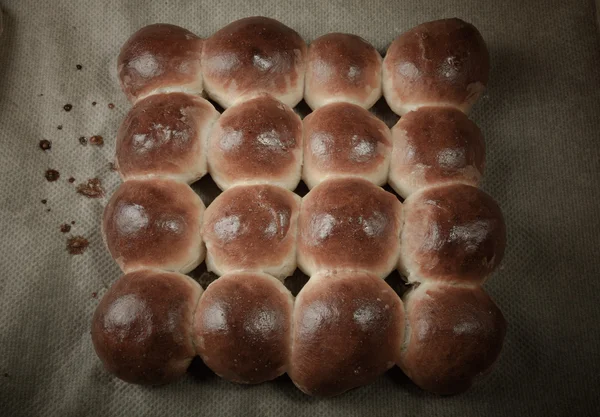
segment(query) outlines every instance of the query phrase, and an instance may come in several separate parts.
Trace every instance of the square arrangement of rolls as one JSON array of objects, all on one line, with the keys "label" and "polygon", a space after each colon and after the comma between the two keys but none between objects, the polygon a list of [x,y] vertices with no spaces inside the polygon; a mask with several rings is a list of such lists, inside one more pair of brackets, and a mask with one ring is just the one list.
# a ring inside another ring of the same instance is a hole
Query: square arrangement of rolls
[{"label": "square arrangement of rolls", "polygon": [[[495,200],[478,187],[485,165],[484,135],[467,115],[488,82],[489,56],[483,37],[474,26],[457,18],[427,22],[397,36],[383,58],[370,43],[353,34],[329,33],[307,45],[298,33],[278,21],[264,17],[248,17],[229,24],[205,40],[174,24],[155,24],[140,29],[125,42],[117,59],[121,88],[133,105],[118,130],[115,161],[123,181],[103,210],[102,233],[107,248],[124,273],[104,295],[92,319],[92,339],[97,354],[109,372],[130,383],[161,385],[183,376],[196,355],[221,378],[238,383],[255,384],[271,380],[285,373],[306,395],[335,396],[370,382],[396,365],[421,389],[441,395],[461,393],[490,371],[501,350],[507,326],[501,311],[481,286],[502,261],[507,237],[503,217]],[[223,192],[207,207],[189,185],[208,173]],[[392,129],[368,111],[382,95],[400,119]],[[186,275],[202,262],[218,277],[204,289]],[[282,282],[298,268],[311,278],[295,298]],[[396,268],[411,288],[401,298],[384,280]],[[292,110],[303,98],[313,111],[303,120]],[[293,192],[302,179],[310,190],[303,198]],[[381,188],[388,182],[398,196]],[[223,107],[221,115],[206,97]]]}]

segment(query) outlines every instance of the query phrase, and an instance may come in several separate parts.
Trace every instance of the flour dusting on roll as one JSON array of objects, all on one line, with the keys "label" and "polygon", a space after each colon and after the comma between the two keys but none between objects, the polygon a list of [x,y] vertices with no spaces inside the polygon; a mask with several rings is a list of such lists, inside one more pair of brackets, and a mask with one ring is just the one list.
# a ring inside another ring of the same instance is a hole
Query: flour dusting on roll
[{"label": "flour dusting on roll", "polygon": [[206,143],[210,129],[220,115],[209,102],[199,97],[181,93],[152,95],[135,103],[122,122],[117,134],[116,159],[121,177],[125,180],[136,178],[167,177],[190,183],[199,179],[207,173]]},{"label": "flour dusting on roll", "polygon": [[388,104],[393,111],[400,115],[424,106],[450,106],[467,113],[483,92],[487,84],[489,75],[489,54],[485,43],[479,31],[471,24],[458,19],[444,19],[421,24],[397,37],[388,48],[383,65],[383,93]]},{"label": "flour dusting on roll", "polygon": [[261,93],[268,93],[293,108],[302,99],[304,87],[304,77],[306,61],[306,44],[297,32],[276,20],[267,17],[255,16],[237,20],[222,28],[205,41],[202,53],[202,60],[205,88],[210,97],[223,107],[228,108],[237,101],[243,101]]},{"label": "flour dusting on roll", "polygon": [[313,110],[333,102],[349,102],[368,109],[380,98],[382,89],[381,82],[382,58],[376,49],[364,39],[356,35],[341,33],[329,33],[316,39],[309,45],[308,52],[304,98],[307,103]]},{"label": "flour dusting on roll", "polygon": [[122,89],[132,103],[148,95],[162,92],[182,92],[198,95],[202,93],[203,87],[201,64],[201,56],[203,45],[203,40],[184,28],[169,24],[153,24],[142,28],[133,34],[122,47],[118,59],[118,74]]},{"label": "flour dusting on roll", "polygon": [[225,190],[234,185],[265,183],[273,184],[292,190],[296,188],[300,180],[302,163],[302,123],[298,115],[289,107],[271,96],[264,94],[247,101],[238,103],[225,111],[212,130],[208,144],[208,166],[212,178],[221,189]]}]

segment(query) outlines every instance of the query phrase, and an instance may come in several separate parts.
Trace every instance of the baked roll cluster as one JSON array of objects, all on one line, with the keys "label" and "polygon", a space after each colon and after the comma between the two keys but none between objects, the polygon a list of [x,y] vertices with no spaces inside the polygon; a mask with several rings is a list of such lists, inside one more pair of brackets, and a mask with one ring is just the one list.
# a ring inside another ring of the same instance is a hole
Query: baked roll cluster
[{"label": "baked roll cluster", "polygon": [[[117,132],[116,159],[123,182],[104,209],[102,231],[106,246],[125,274],[109,289],[98,306],[92,322],[92,338],[96,352],[108,370],[126,382],[163,385],[183,375],[195,355],[219,376],[236,383],[257,384],[287,373],[296,386],[308,395],[333,396],[366,384],[397,364],[422,389],[444,395],[466,390],[476,378],[488,372],[499,355],[507,327],[503,315],[481,286],[501,262],[507,238],[501,210],[491,196],[477,188],[486,164],[483,134],[466,115],[487,84],[489,60],[485,43],[475,27],[456,18],[424,23],[394,39],[384,58],[366,40],[351,34],[332,33],[318,38],[308,47],[298,33],[281,23],[265,17],[251,17],[233,22],[206,39],[174,25],[151,25],[137,31],[124,45],[118,58],[121,87],[133,105]],[[223,192],[206,208],[189,185],[208,173]],[[392,130],[367,110],[383,95],[392,110],[402,116]],[[219,277],[203,290],[197,282],[185,275],[202,262]],[[310,278],[295,299],[283,283],[298,267]],[[394,269],[398,269],[412,288],[401,298],[384,280]],[[302,120],[292,109],[303,97],[314,111]],[[302,198],[293,192],[302,179],[311,190]],[[381,188],[388,182],[401,198]],[[206,96],[226,110],[220,115]]]}]

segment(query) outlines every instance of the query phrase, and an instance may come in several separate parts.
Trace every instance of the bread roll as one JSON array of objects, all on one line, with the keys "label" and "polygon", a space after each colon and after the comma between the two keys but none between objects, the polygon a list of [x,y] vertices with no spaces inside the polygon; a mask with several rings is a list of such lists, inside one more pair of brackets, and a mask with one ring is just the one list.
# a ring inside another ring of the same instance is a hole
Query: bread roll
[{"label": "bread roll", "polygon": [[224,190],[236,184],[269,183],[293,190],[300,181],[302,161],[302,122],[292,109],[269,95],[260,96],[238,104],[226,110],[212,130],[208,146],[208,166],[212,177],[219,187]]},{"label": "bread roll", "polygon": [[201,94],[203,90],[201,59],[203,40],[187,30],[178,26],[167,24],[153,24],[142,28],[133,34],[122,47],[118,59],[118,72],[121,88],[131,102],[144,97],[161,92],[185,92],[191,94]]},{"label": "bread roll", "polygon": [[425,390],[439,394],[455,394],[467,390],[477,377],[490,371],[493,364],[499,356],[506,331],[506,322],[501,312],[484,290],[476,286],[471,288],[458,286],[423,284],[408,293],[404,300],[408,325],[407,343],[402,353],[399,365],[415,384]]},{"label": "bread roll", "polygon": [[502,260],[506,242],[506,232],[502,212],[493,198],[478,188],[462,184],[454,184],[424,190],[413,194],[404,201],[404,225],[402,230],[399,269],[411,282],[432,280],[459,283],[481,283],[490,275]]},{"label": "bread roll", "polygon": [[477,186],[483,174],[485,163],[485,147],[483,137],[478,127],[464,113],[449,107],[423,107],[404,115],[392,129],[393,147],[389,177],[389,183],[399,195],[405,198],[414,192],[427,187],[451,183],[461,183]]},{"label": "bread roll", "polygon": [[301,198],[292,192],[276,186],[264,185],[237,186],[229,189],[217,197],[208,207],[204,218],[203,235],[207,249],[207,268],[218,275],[238,271],[264,272],[282,279],[292,274],[296,267],[296,249],[297,221]]},{"label": "bread roll", "polygon": [[209,102],[199,97],[181,93],[152,95],[136,103],[122,122],[117,134],[116,158],[122,180],[157,176],[174,178],[183,182],[192,183],[207,173],[206,143],[210,129],[220,115]]},{"label": "bread roll", "polygon": [[363,179],[357,178],[339,178],[325,181],[314,188],[304,197],[298,223],[298,263],[303,272],[310,276],[322,270],[353,270],[366,271],[383,278],[392,271],[397,261],[400,249],[400,234],[402,205],[394,195]]},{"label": "bread roll", "polygon": [[196,308],[194,335],[196,348],[206,365],[221,377],[234,382],[255,384],[276,378],[285,372],[289,360],[291,339],[291,323],[293,308],[293,298],[291,294],[280,281],[266,274],[261,273],[239,272],[224,275],[209,285]]},{"label": "bread roll", "polygon": [[294,312],[294,333],[289,375],[296,386],[308,395],[329,396],[338,395],[350,389],[370,383],[393,365],[399,358],[404,329],[404,314],[401,300],[386,282],[374,275],[361,272],[321,273],[313,276],[300,292],[296,300]]},{"label": "bread roll", "polygon": [[421,24],[397,37],[389,47],[383,63],[383,93],[388,104],[393,111],[400,115],[424,106],[451,106],[468,113],[487,85],[489,73],[489,54],[485,43],[480,33],[474,26],[459,19],[454,18],[434,21]]},{"label": "bread roll", "polygon": [[233,22],[219,30],[205,42],[202,54],[202,60],[205,88],[210,97],[226,109],[237,101],[244,101],[259,93],[269,93],[292,108],[302,99],[304,87],[304,77],[306,61],[306,44],[297,32],[277,21],[266,17],[255,16],[241,19]]},{"label": "bread roll", "polygon": [[392,146],[390,129],[383,122],[366,110],[354,104],[346,103],[333,103],[320,108],[309,115],[303,120],[304,132],[304,161],[302,178],[309,188],[312,188],[327,178],[338,177],[360,177],[381,186],[387,182]]},{"label": "bread roll", "polygon": [[123,276],[107,291],[98,306],[93,317],[91,334],[95,350],[107,370],[121,379],[130,383],[159,385],[171,382],[184,374],[195,355],[195,351],[192,338],[192,326],[194,310],[203,290],[194,280],[182,274],[152,270],[139,270]]},{"label": "bread roll", "polygon": [[104,210],[102,231],[105,242],[112,256],[124,272],[149,267],[185,273],[190,271],[204,260],[205,252],[201,237],[201,224],[205,207],[200,199],[189,186],[171,180],[156,179],[152,180],[133,180],[123,183],[114,193]]},{"label": "bread roll", "polygon": [[318,38],[311,43],[308,49],[307,67],[306,72],[304,98],[307,103],[313,110],[333,102],[349,102],[368,109],[381,97],[382,88],[381,84],[382,58],[376,49],[364,39],[356,35],[341,33],[329,33]]}]

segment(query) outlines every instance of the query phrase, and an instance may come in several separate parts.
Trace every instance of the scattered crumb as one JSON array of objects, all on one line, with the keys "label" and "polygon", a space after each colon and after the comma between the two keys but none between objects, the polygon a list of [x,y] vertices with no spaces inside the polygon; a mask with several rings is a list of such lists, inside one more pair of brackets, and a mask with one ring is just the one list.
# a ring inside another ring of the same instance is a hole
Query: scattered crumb
[{"label": "scattered crumb", "polygon": [[63,126],[62,125],[58,125],[57,128],[58,130],[62,130],[63,128]]},{"label": "scattered crumb", "polygon": [[9,374],[8,373],[4,373],[4,377],[9,377]]},{"label": "scattered crumb", "polygon": [[97,298],[97,292],[93,292],[92,294],[92,298]]},{"label": "scattered crumb", "polygon": [[67,239],[67,251],[72,255],[78,255],[84,253],[87,248],[89,244],[88,240],[81,236],[75,236]]},{"label": "scattered crumb", "polygon": [[70,177],[68,180],[69,183],[73,183],[75,182],[75,178],[74,177]]},{"label": "scattered crumb", "polygon": [[82,70],[82,65],[78,64],[76,66],[77,70]]},{"label": "scattered crumb", "polygon": [[95,101],[94,100],[91,104],[93,105],[91,106],[96,106],[97,102]]},{"label": "scattered crumb", "polygon": [[109,169],[112,171],[118,171],[118,169],[115,163],[114,162],[110,162],[109,165]]},{"label": "scattered crumb", "polygon": [[80,138],[78,139],[81,145],[86,146],[87,144],[87,140],[83,135],[82,137],[78,137]]},{"label": "scattered crumb", "polygon": [[52,169],[48,169],[45,174],[45,178],[50,182],[53,182],[59,179],[60,175],[60,173],[56,170]]},{"label": "scattered crumb", "polygon": [[47,211],[45,212],[49,212],[52,210],[49,208],[45,210]]},{"label": "scattered crumb", "polygon": [[115,105],[113,103],[109,103],[108,106],[109,109],[114,109]]},{"label": "scattered crumb", "polygon": [[70,225],[65,223],[60,226],[60,231],[63,233],[67,233],[71,230],[71,226]]},{"label": "scattered crumb", "polygon": [[70,104],[65,104],[63,107],[64,110],[68,112],[71,111],[73,106]]},{"label": "scattered crumb", "polygon": [[95,135],[91,137],[90,136],[89,143],[92,145],[99,146],[103,146],[104,142],[103,137],[99,135]]},{"label": "scattered crumb", "polygon": [[37,95],[39,96],[40,97],[41,97],[45,94],[41,93]]},{"label": "scattered crumb", "polygon": [[71,221],[71,225],[74,225],[75,223],[75,221]]},{"label": "scattered crumb", "polygon": [[41,202],[42,204],[46,204],[47,202],[47,200],[46,199],[42,199]]},{"label": "scattered crumb", "polygon": [[89,198],[99,198],[104,197],[105,191],[102,186],[101,181],[97,178],[87,179],[87,182],[79,184],[77,187],[77,192]]},{"label": "scattered crumb", "polygon": [[42,140],[40,140],[39,145],[40,148],[45,151],[51,149],[51,141],[44,139]]}]

